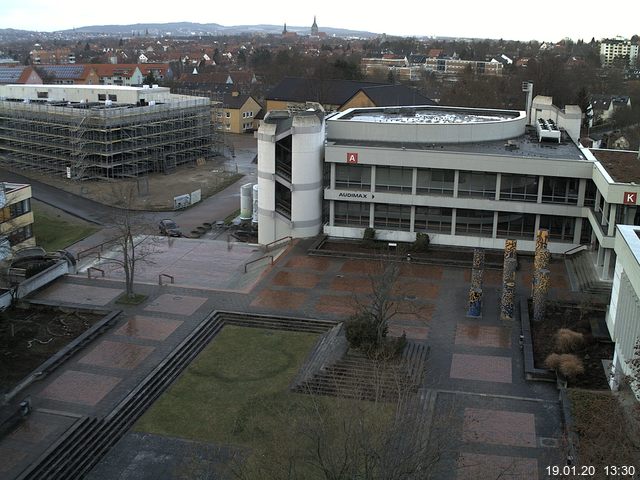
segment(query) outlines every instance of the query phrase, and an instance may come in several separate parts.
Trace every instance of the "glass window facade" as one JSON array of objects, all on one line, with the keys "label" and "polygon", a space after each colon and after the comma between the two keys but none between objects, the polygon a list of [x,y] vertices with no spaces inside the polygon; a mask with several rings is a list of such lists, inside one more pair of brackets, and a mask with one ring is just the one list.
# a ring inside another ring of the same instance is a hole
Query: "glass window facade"
[{"label": "glass window facade", "polygon": [[508,238],[534,240],[535,220],[535,214],[531,214],[511,212],[500,212],[498,216],[497,233],[497,238]]},{"label": "glass window facade", "polygon": [[375,204],[374,211],[374,227],[378,228],[394,230],[403,230],[410,231],[411,207],[406,205]]},{"label": "glass window facade", "polygon": [[549,238],[556,241],[569,243],[573,242],[575,223],[575,218],[571,217],[540,215],[540,229],[549,229]]},{"label": "glass window facade", "polygon": [[417,169],[417,194],[428,194],[446,196],[453,196],[455,171],[454,170],[434,169]]},{"label": "glass window facade", "polygon": [[371,166],[366,166],[343,164],[336,164],[335,171],[335,188],[340,189],[370,190],[371,184]]},{"label": "glass window facade", "polygon": [[531,202],[537,202],[539,177],[534,175],[501,174],[500,196],[500,200],[524,201]]},{"label": "glass window facade", "polygon": [[554,177],[545,177],[543,183],[543,188],[542,203],[555,203],[577,205],[578,197],[578,193],[579,179],[574,178]]},{"label": "glass window facade", "polygon": [[446,234],[451,234],[452,208],[428,207],[416,207],[415,212],[415,220],[414,231],[440,232]]},{"label": "glass window facade", "polygon": [[334,201],[334,225],[339,226],[369,227],[370,209],[370,204],[368,203]]},{"label": "glass window facade", "polygon": [[496,186],[496,181],[497,175],[494,173],[480,172],[460,171],[459,176],[458,197],[465,197],[488,198],[492,199],[495,198]]},{"label": "glass window facade", "polygon": [[491,237],[493,232],[493,225],[494,215],[493,211],[462,209],[456,209],[456,235],[465,235]]},{"label": "glass window facade", "polygon": [[376,185],[375,190],[381,192],[385,191],[406,193],[410,194],[412,191],[413,168],[395,167],[388,167],[378,166],[376,169]]}]

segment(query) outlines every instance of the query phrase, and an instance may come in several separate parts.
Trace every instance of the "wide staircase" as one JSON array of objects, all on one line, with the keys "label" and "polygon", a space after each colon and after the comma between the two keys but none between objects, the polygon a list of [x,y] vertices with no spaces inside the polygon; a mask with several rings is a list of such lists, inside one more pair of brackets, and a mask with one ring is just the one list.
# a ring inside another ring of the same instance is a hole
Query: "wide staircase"
[{"label": "wide staircase", "polygon": [[593,263],[593,255],[590,251],[584,250],[573,254],[565,256],[565,263],[574,289],[584,293],[592,294],[606,297],[610,297],[612,283],[609,281],[602,281],[599,277]]},{"label": "wide staircase", "polygon": [[324,333],[336,326],[336,322],[330,321],[230,312],[213,312],[159,364],[105,417],[86,416],[77,421],[29,467],[18,476],[20,480],[33,479],[70,480],[83,478],[116,443],[222,329],[227,324],[248,327],[316,333]]},{"label": "wide staircase", "polygon": [[405,396],[415,394],[419,389],[424,379],[429,348],[425,343],[409,341],[401,357],[393,360],[382,360],[372,359],[357,351],[349,350],[344,352],[340,358],[335,359],[335,355],[330,355],[333,359],[332,363],[312,360],[303,367],[304,374],[300,375],[298,382],[291,386],[291,390],[296,392],[317,395],[332,396],[374,401],[393,401]]}]

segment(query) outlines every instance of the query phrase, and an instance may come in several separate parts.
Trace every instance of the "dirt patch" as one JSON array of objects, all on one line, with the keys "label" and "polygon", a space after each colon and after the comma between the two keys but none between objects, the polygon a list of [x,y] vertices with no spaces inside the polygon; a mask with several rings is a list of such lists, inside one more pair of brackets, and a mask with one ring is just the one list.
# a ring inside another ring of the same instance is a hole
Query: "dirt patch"
[{"label": "dirt patch", "polygon": [[[559,329],[564,328],[578,332],[584,335],[584,346],[574,352],[582,361],[584,366],[584,373],[573,379],[569,379],[569,386],[574,387],[592,389],[609,389],[607,378],[603,367],[602,360],[612,360],[614,347],[612,343],[598,340],[594,337],[591,326],[592,322],[600,322],[604,319],[605,313],[604,307],[596,306],[587,306],[582,309],[577,305],[567,302],[550,302],[544,320],[540,322],[531,321],[531,326],[534,356],[534,363],[536,368],[545,368],[544,363],[547,356],[554,352],[554,336]],[[530,318],[532,318],[532,313],[530,304]]]},{"label": "dirt patch", "polygon": [[137,195],[133,202],[132,208],[143,210],[174,210],[174,197],[185,194],[190,194],[200,188],[202,199],[207,198],[230,185],[243,176],[227,170],[228,164],[224,158],[220,157],[201,165],[179,166],[174,173],[167,175],[160,173],[153,173],[146,176],[133,179],[125,179],[117,182],[95,181],[79,182],[63,178],[46,175],[36,172],[6,168],[24,176],[86,198],[109,205],[114,205],[117,198],[113,185],[131,185]]},{"label": "dirt patch", "polygon": [[50,357],[101,319],[103,316],[82,310],[30,305],[28,309],[12,307],[0,314],[0,383],[0,391],[5,392],[10,390],[27,375]]}]

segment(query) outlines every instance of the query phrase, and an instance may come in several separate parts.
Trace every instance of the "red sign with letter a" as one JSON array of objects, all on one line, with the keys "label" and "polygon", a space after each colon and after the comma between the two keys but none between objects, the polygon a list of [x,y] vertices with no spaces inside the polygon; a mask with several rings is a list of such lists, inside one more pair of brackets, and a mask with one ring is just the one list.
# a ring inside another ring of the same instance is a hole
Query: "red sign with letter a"
[{"label": "red sign with letter a", "polygon": [[347,163],[352,164],[357,164],[358,162],[358,153],[354,153],[351,152],[347,153]]},{"label": "red sign with letter a", "polygon": [[637,192],[624,192],[624,196],[623,203],[626,205],[636,205],[637,203]]}]

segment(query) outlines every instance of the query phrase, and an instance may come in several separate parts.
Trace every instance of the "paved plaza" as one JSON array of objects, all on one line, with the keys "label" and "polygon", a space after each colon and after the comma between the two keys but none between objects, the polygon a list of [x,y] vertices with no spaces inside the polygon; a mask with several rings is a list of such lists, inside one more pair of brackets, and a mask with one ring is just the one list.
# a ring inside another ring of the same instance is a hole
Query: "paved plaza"
[{"label": "paved plaza", "polygon": [[[266,264],[244,274],[244,263],[258,256],[255,247],[234,245],[229,251],[225,242],[186,241],[169,244],[166,240],[157,265],[142,269],[136,291],[149,297],[141,305],[128,307],[114,304],[124,287],[115,270],[107,273],[105,277],[88,279],[85,274],[65,277],[33,296],[32,300],[124,310],[117,324],[63,364],[54,373],[29,387],[23,394],[31,396],[35,410],[19,428],[0,442],[0,476],[11,479],[45,450],[82,415],[105,416],[212,311],[223,310],[326,319],[345,319],[371,292],[371,276],[380,272],[379,261],[307,256],[308,241],[297,241],[280,255],[273,266]],[[481,320],[466,317],[469,269],[403,263],[392,292],[398,304],[398,313],[391,322],[389,333],[426,341],[431,348],[425,385],[434,394],[432,434],[443,438],[443,464],[437,478],[450,479],[504,478],[529,480],[544,477],[544,467],[563,462],[557,446],[562,436],[558,395],[553,384],[527,382],[524,377],[519,323],[499,320],[498,307],[501,272],[487,271]],[[156,464],[147,476],[141,456],[132,454],[126,445],[140,445],[140,434],[128,433],[91,473],[92,479],[135,478],[125,472],[138,472],[136,478],[172,478],[159,476],[164,470]],[[571,297],[563,264],[552,264],[554,296],[561,299]],[[152,456],[176,463],[170,451],[163,457],[162,448],[186,448],[184,441],[160,438],[147,448]],[[525,258],[518,274],[518,288],[524,295],[530,288],[531,266]],[[157,275],[166,272],[175,276],[176,284],[158,286]]]}]

